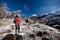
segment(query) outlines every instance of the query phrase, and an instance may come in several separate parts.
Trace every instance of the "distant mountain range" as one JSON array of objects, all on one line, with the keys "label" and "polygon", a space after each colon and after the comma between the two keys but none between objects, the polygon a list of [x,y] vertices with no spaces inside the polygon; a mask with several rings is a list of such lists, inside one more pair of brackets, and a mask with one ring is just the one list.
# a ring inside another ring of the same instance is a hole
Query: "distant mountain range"
[{"label": "distant mountain range", "polygon": [[30,18],[36,21],[41,21],[41,24],[43,22],[45,24],[50,26],[59,25],[60,25],[60,11],[58,10],[53,13],[51,13],[40,15],[33,16]]}]

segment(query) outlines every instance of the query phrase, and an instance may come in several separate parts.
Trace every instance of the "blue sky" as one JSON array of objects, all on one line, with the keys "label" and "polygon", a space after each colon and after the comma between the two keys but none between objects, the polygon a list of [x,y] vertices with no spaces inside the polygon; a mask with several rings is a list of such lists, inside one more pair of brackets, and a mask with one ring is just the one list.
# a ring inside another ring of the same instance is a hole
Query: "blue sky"
[{"label": "blue sky", "polygon": [[26,17],[33,15],[31,14],[38,14],[49,13],[58,9],[60,9],[60,0],[0,0],[0,2],[1,2],[5,3],[10,11],[20,10],[21,11],[21,15],[23,16],[27,16]]}]

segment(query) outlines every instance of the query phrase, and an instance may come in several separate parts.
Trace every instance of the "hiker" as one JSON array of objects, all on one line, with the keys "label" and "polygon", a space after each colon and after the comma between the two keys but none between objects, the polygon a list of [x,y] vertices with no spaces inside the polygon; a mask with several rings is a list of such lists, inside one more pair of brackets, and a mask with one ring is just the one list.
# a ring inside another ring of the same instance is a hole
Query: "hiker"
[{"label": "hiker", "polygon": [[28,24],[31,24],[28,18],[25,18],[25,22]]},{"label": "hiker", "polygon": [[20,33],[20,23],[21,19],[19,15],[16,15],[14,19],[15,27],[16,34],[17,32]]},{"label": "hiker", "polygon": [[29,23],[29,22],[28,18],[25,18],[25,22],[28,23]]}]

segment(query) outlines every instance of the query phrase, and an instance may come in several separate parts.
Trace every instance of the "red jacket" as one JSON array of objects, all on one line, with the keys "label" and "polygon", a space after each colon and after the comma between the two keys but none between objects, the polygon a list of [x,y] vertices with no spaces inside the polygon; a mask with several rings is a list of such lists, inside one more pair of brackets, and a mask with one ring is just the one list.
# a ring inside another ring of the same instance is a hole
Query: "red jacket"
[{"label": "red jacket", "polygon": [[16,24],[20,24],[20,20],[21,22],[20,16],[17,16],[14,20],[15,25]]}]

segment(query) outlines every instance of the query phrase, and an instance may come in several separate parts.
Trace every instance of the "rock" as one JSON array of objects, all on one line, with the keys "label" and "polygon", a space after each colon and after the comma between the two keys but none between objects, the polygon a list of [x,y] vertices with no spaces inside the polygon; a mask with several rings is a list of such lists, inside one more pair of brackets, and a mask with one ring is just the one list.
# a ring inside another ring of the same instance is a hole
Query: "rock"
[{"label": "rock", "polygon": [[44,31],[43,34],[44,35],[46,35],[47,34],[48,36],[48,33]]},{"label": "rock", "polygon": [[17,35],[9,34],[5,36],[2,40],[15,40],[13,39],[18,40],[23,40],[23,37],[21,35],[15,34]]},{"label": "rock", "polygon": [[23,40],[23,37],[21,35],[17,35],[16,38],[16,40]]},{"label": "rock", "polygon": [[14,35],[13,34],[9,34],[5,36],[2,40],[14,40]]},{"label": "rock", "polygon": [[37,36],[42,37],[42,35],[43,33],[39,31],[36,33]]},{"label": "rock", "polygon": [[42,40],[50,40],[47,38],[42,38]]},{"label": "rock", "polygon": [[35,35],[33,34],[29,34],[30,39],[31,38],[35,38]]}]

